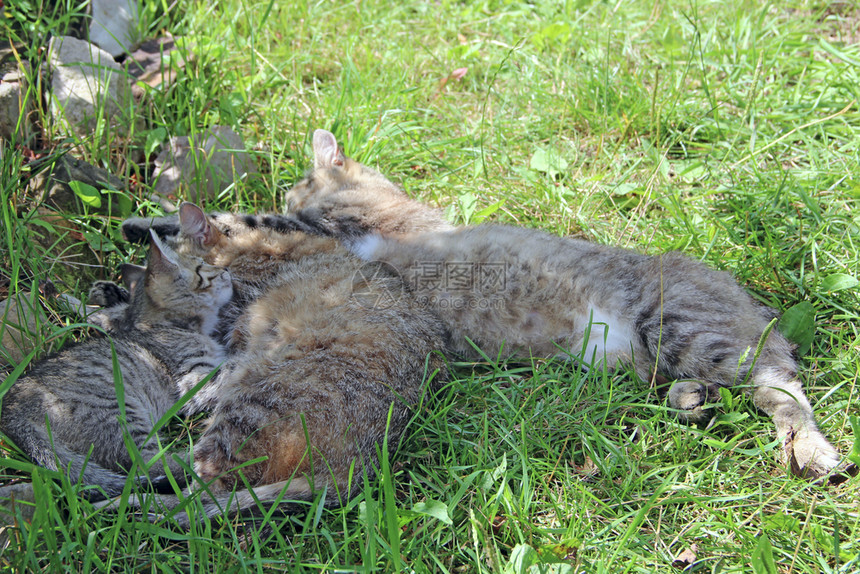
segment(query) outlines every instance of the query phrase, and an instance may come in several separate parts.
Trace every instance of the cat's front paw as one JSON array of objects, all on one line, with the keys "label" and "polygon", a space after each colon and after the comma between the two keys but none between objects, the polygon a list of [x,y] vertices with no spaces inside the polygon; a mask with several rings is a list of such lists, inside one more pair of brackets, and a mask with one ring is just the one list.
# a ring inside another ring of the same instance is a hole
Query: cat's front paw
[{"label": "cat's front paw", "polygon": [[709,417],[708,409],[704,408],[709,396],[708,387],[702,383],[697,381],[678,381],[673,384],[668,393],[668,398],[669,404],[672,408],[677,410],[678,417],[689,422],[697,422],[705,420]]},{"label": "cat's front paw", "polygon": [[792,430],[786,435],[783,445],[784,453],[792,473],[800,477],[815,480],[828,475],[836,469],[840,461],[840,456],[838,452],[829,442],[819,430],[803,428],[798,430]]},{"label": "cat's front paw", "polygon": [[128,303],[130,299],[130,294],[125,288],[111,281],[95,281],[88,292],[88,304],[104,307],[112,307],[124,303]]},{"label": "cat's front paw", "polygon": [[179,217],[174,215],[155,218],[146,218],[134,217],[126,219],[121,226],[122,233],[126,240],[132,243],[138,243],[145,244],[149,242],[150,236],[150,229],[154,230],[160,238],[172,237],[178,235],[180,231]]}]

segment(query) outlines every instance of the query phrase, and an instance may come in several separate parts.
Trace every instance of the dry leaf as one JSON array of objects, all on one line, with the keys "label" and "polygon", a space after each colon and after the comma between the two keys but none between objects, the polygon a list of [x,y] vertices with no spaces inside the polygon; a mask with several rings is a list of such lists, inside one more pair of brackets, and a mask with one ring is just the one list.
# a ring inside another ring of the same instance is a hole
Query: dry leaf
[{"label": "dry leaf", "polygon": [[583,465],[572,464],[574,472],[580,475],[583,480],[589,480],[595,478],[599,473],[599,469],[590,457],[586,455]]},{"label": "dry leaf", "polygon": [[698,550],[697,544],[693,544],[688,548],[687,548],[677,555],[672,564],[673,567],[681,569],[685,569],[693,565],[696,561],[697,557],[696,553]]}]

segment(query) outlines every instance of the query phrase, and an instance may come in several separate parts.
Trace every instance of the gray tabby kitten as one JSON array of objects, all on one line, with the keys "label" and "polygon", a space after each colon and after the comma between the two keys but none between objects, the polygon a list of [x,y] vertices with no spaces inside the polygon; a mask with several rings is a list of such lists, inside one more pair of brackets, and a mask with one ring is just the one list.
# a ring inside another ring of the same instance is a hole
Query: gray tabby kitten
[{"label": "gray tabby kitten", "polygon": [[[779,437],[785,440],[785,455],[794,473],[811,478],[823,476],[839,465],[839,454],[818,429],[801,384],[790,344],[777,330],[768,330],[775,313],[757,304],[727,273],[717,271],[676,252],[649,257],[630,250],[554,236],[544,232],[501,225],[454,228],[442,219],[441,214],[412,200],[380,174],[343,156],[332,133],[317,129],[313,138],[315,170],[286,195],[288,209],[295,217],[347,241],[362,259],[389,263],[400,271],[420,302],[436,311],[451,333],[453,347],[464,356],[477,356],[467,337],[489,355],[575,356],[593,365],[603,362],[612,369],[619,361],[632,365],[640,378],[648,381],[655,372],[677,381],[668,393],[669,404],[691,419],[704,417],[703,404],[719,395],[717,389],[751,381],[754,404],[773,418]],[[767,335],[757,359],[754,354],[763,335]]]},{"label": "gray tabby kitten", "polygon": [[[202,388],[195,398],[212,411],[206,429],[194,446],[194,470],[207,487],[200,497],[207,516],[252,509],[280,499],[306,501],[328,487],[327,505],[341,505],[363,487],[362,475],[374,476],[378,464],[377,451],[386,443],[394,449],[429,382],[445,379],[445,362],[435,351],[444,350],[444,328],[431,310],[409,304],[400,277],[379,265],[363,263],[332,238],[305,234],[303,225],[282,217],[271,220],[272,225],[257,225],[257,218],[225,214],[209,217],[191,203],[180,206],[175,248],[230,270],[237,294],[223,331],[232,355],[216,379]],[[136,218],[122,225],[126,238],[142,237],[141,228],[151,223]],[[168,234],[177,230],[174,220],[155,221],[152,227]],[[181,503],[179,497],[161,496],[157,500],[170,509]],[[188,524],[189,517],[184,512],[174,516],[181,524]],[[139,507],[141,501],[133,497],[131,504]]]},{"label": "gray tabby kitten", "polygon": [[[228,272],[189,255],[179,255],[153,236],[147,268],[125,265],[122,274],[131,294],[127,304],[105,291],[106,300],[120,304],[107,311],[110,337],[97,337],[78,343],[36,363],[3,397],[0,430],[39,465],[54,470],[69,468],[71,480],[100,487],[108,497],[122,493],[132,461],[122,438],[126,432],[147,461],[159,452],[157,438],[144,442],[156,422],[187,392],[221,364],[225,357],[223,347],[209,337],[217,323],[219,310],[232,298],[232,283]],[[120,412],[115,389],[112,348],[120,368],[124,393],[126,423],[119,423]],[[168,455],[149,472],[153,477],[164,473],[164,463],[180,481],[185,473]],[[93,493],[91,498],[99,499],[102,493]]]}]

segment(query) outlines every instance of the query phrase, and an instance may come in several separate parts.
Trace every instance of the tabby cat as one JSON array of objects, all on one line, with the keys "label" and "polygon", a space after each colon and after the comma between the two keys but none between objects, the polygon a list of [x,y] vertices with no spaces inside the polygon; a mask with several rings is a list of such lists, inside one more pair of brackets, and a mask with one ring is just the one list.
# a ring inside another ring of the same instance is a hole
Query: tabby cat
[{"label": "tabby cat", "polygon": [[[3,397],[0,430],[39,465],[54,470],[68,470],[71,480],[97,486],[109,497],[122,492],[132,460],[122,437],[127,434],[147,461],[160,451],[157,438],[146,441],[155,424],[182,396],[217,368],[226,357],[224,348],[210,337],[217,322],[219,310],[231,300],[232,286],[228,271],[211,265],[194,256],[177,254],[153,235],[147,268],[124,264],[122,274],[130,292],[129,301],[105,291],[103,299],[118,304],[110,309],[109,337],[96,337],[74,345],[36,363]],[[120,422],[120,410],[116,392],[113,362],[114,351],[122,378],[126,422]],[[169,469],[180,481],[184,475],[180,465],[169,456],[163,456]],[[163,464],[155,464],[149,473],[154,477],[164,472]],[[101,498],[101,491],[89,491],[91,499]]]},{"label": "tabby cat", "polygon": [[[363,485],[361,474],[374,475],[378,451],[387,436],[388,445],[396,445],[410,417],[410,408],[419,402],[429,379],[442,380],[446,364],[434,351],[444,350],[444,331],[437,317],[427,309],[409,305],[400,278],[379,265],[362,263],[333,239],[311,235],[280,217],[280,229],[258,225],[257,218],[224,214],[210,218],[191,203],[181,205],[178,223],[180,233],[173,243],[178,251],[203,257],[208,263],[228,267],[235,283],[236,304],[223,330],[232,355],[217,379],[201,391],[212,410],[206,429],[194,447],[194,468],[213,496],[200,496],[208,516],[222,513],[230,503],[233,511],[256,506],[255,498],[267,503],[281,496],[286,500],[310,500],[320,489],[329,488],[328,504],[343,503]],[[126,237],[140,237],[147,221],[131,220],[123,224]],[[154,228],[168,234],[176,230],[175,221],[156,221]],[[237,470],[239,466],[253,493],[243,489]],[[178,504],[176,497],[159,497],[168,508]],[[175,518],[186,524],[189,517],[182,513]]]},{"label": "tabby cat", "polygon": [[[816,427],[812,409],[804,394],[790,344],[777,330],[768,331],[775,313],[757,304],[731,277],[675,252],[650,257],[630,250],[554,236],[544,232],[499,225],[454,228],[443,220],[440,213],[412,200],[379,173],[343,156],[332,133],[318,129],[313,136],[315,169],[285,197],[290,216],[345,240],[356,254],[368,261],[384,262],[399,270],[419,301],[437,312],[451,333],[453,348],[467,356],[477,355],[467,338],[485,353],[526,356],[576,356],[582,361],[614,367],[619,360],[633,365],[639,377],[648,380],[655,371],[676,382],[669,392],[669,403],[689,419],[704,418],[703,405],[718,395],[717,389],[751,381],[755,405],[773,418],[779,437],[785,440],[785,454],[795,474],[813,478],[827,474],[839,464],[839,454]],[[756,346],[766,333],[760,356],[755,357]]]}]

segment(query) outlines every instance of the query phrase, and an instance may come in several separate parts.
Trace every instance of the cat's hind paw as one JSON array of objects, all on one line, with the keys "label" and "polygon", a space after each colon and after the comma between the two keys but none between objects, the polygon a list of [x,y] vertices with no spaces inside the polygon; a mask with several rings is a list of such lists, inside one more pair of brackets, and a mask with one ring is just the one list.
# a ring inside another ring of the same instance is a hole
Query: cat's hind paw
[{"label": "cat's hind paw", "polygon": [[818,429],[804,429],[792,430],[785,437],[783,444],[784,454],[792,473],[800,477],[812,480],[817,480],[834,472],[839,465],[841,458],[837,450],[829,442]]}]

